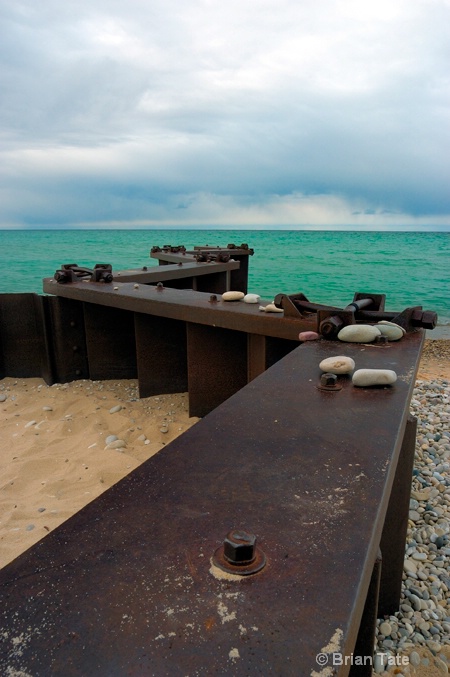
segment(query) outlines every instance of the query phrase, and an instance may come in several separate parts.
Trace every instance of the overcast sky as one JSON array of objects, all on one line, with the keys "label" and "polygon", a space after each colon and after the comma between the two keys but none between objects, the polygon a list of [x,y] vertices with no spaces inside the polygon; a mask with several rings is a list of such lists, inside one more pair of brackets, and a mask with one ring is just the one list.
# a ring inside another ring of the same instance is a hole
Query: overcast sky
[{"label": "overcast sky", "polygon": [[0,0],[0,227],[130,227],[153,226],[332,227],[450,229],[450,0],[37,0]]}]

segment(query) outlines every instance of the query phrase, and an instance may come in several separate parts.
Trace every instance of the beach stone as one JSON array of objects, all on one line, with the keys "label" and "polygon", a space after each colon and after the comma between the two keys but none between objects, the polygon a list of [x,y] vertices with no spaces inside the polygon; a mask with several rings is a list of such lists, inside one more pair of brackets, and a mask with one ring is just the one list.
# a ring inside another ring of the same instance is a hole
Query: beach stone
[{"label": "beach stone", "polygon": [[255,304],[260,302],[260,296],[256,294],[249,293],[244,296],[243,299],[244,302],[250,304]]},{"label": "beach stone", "polygon": [[239,301],[244,299],[245,295],[243,292],[237,291],[228,291],[222,294],[222,300],[227,301]]},{"label": "beach stone", "polygon": [[1,393],[0,396],[0,402],[5,402],[7,398],[7,395],[3,393]]},{"label": "beach stone", "polygon": [[399,340],[404,337],[405,332],[402,327],[394,323],[386,321],[381,321],[374,326],[380,331],[381,335],[386,336],[389,341],[395,341]]},{"label": "beach stone", "polygon": [[316,332],[312,331],[306,331],[304,332],[300,332],[299,335],[299,340],[302,341],[309,341],[316,340],[320,338],[320,334]]},{"label": "beach stone", "polygon": [[421,661],[420,655],[416,651],[412,651],[409,656],[410,663],[415,667],[417,667],[420,665]]},{"label": "beach stone", "polygon": [[35,529],[35,525],[33,524],[29,524],[28,526],[27,524],[26,531],[31,531]]},{"label": "beach stone", "polygon": [[366,343],[374,341],[376,337],[381,335],[381,332],[375,327],[371,325],[356,324],[354,325],[350,325],[343,327],[338,334],[338,339],[345,342]]},{"label": "beach stone", "polygon": [[48,406],[43,406],[42,410],[48,412],[53,411],[52,407]]},{"label": "beach stone", "polygon": [[404,564],[404,570],[408,573],[417,573],[417,566],[415,562],[409,559],[405,559]]},{"label": "beach stone", "polygon": [[360,369],[353,373],[352,381],[355,386],[362,387],[384,385],[392,385],[397,379],[397,375],[393,370],[383,369]]},{"label": "beach stone", "polygon": [[105,443],[106,441],[106,445],[108,445],[117,440],[119,438],[115,435],[110,435],[106,438]]},{"label": "beach stone", "polygon": [[270,303],[265,306],[259,306],[259,310],[261,311],[275,313],[284,313],[283,309],[279,308],[273,303]]},{"label": "beach stone", "polygon": [[109,413],[112,414],[119,412],[122,408],[122,405],[117,405],[113,407],[109,410]]},{"label": "beach stone", "polygon": [[335,374],[345,374],[353,371],[355,367],[355,363],[353,359],[349,357],[343,356],[337,356],[333,357],[330,357],[323,360],[319,363],[319,368],[324,372]]},{"label": "beach stone", "polygon": [[109,444],[107,446],[108,449],[117,449],[126,448],[127,445],[126,445],[125,441],[120,439],[116,439]]},{"label": "beach stone", "polygon": [[381,622],[379,629],[382,634],[386,637],[390,635],[392,631],[392,627],[390,623],[386,621],[382,623]]}]

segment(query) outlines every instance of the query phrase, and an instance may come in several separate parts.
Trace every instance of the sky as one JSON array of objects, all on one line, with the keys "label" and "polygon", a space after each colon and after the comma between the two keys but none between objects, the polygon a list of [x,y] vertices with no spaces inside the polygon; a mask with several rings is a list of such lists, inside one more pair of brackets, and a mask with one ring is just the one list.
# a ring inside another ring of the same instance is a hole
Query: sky
[{"label": "sky", "polygon": [[450,0],[17,0],[0,0],[0,228],[234,227],[253,228],[321,228],[450,230]]}]

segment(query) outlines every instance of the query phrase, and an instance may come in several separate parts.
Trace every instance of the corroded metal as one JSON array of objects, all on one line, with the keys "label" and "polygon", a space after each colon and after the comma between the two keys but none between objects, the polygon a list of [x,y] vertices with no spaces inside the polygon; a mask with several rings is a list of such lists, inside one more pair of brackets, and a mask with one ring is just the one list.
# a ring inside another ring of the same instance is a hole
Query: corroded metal
[{"label": "corroded metal", "polygon": [[286,315],[310,323],[310,328],[321,334],[324,338],[335,339],[338,333],[343,327],[351,324],[368,322],[375,323],[384,320],[393,321],[408,332],[417,328],[434,329],[437,323],[437,314],[433,311],[424,311],[420,305],[400,311],[394,311],[388,312],[384,310],[385,302],[385,295],[377,294],[355,293],[353,301],[344,308],[312,303],[302,293],[291,295],[281,294],[276,295],[274,302],[276,306],[283,309]]},{"label": "corroded metal", "polygon": [[[264,674],[309,676],[318,669],[315,656],[330,644],[347,657],[354,651],[370,585],[374,580],[373,572],[405,432],[423,337],[420,330],[385,348],[345,344],[345,352],[361,368],[393,367],[399,376],[395,385],[384,388],[356,388],[343,376],[341,392],[335,397],[316,389],[320,361],[335,354],[335,343],[323,341],[302,344],[187,431],[0,572],[0,672],[55,676],[114,675]],[[224,534],[237,523],[256,534],[269,562],[259,574],[232,581],[212,574],[210,556],[220,546]],[[349,665],[335,668],[335,674],[346,676]],[[369,595],[373,620],[374,590]],[[405,550],[399,540],[391,546]]]}]

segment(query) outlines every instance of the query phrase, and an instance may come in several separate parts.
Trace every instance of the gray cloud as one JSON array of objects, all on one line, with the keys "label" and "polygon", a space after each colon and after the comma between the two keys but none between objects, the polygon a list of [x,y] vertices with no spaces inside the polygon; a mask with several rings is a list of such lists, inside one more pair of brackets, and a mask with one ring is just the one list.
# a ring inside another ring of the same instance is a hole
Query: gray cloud
[{"label": "gray cloud", "polygon": [[0,228],[33,225],[160,224],[331,225],[439,227],[450,226],[449,165],[449,93],[448,80],[450,7],[447,0],[380,0],[363,3],[352,0],[296,3],[292,0],[231,0],[227,2],[167,0],[117,2],[93,0],[89,3],[23,0],[16,3],[1,2],[0,69],[0,131],[1,175]]}]

